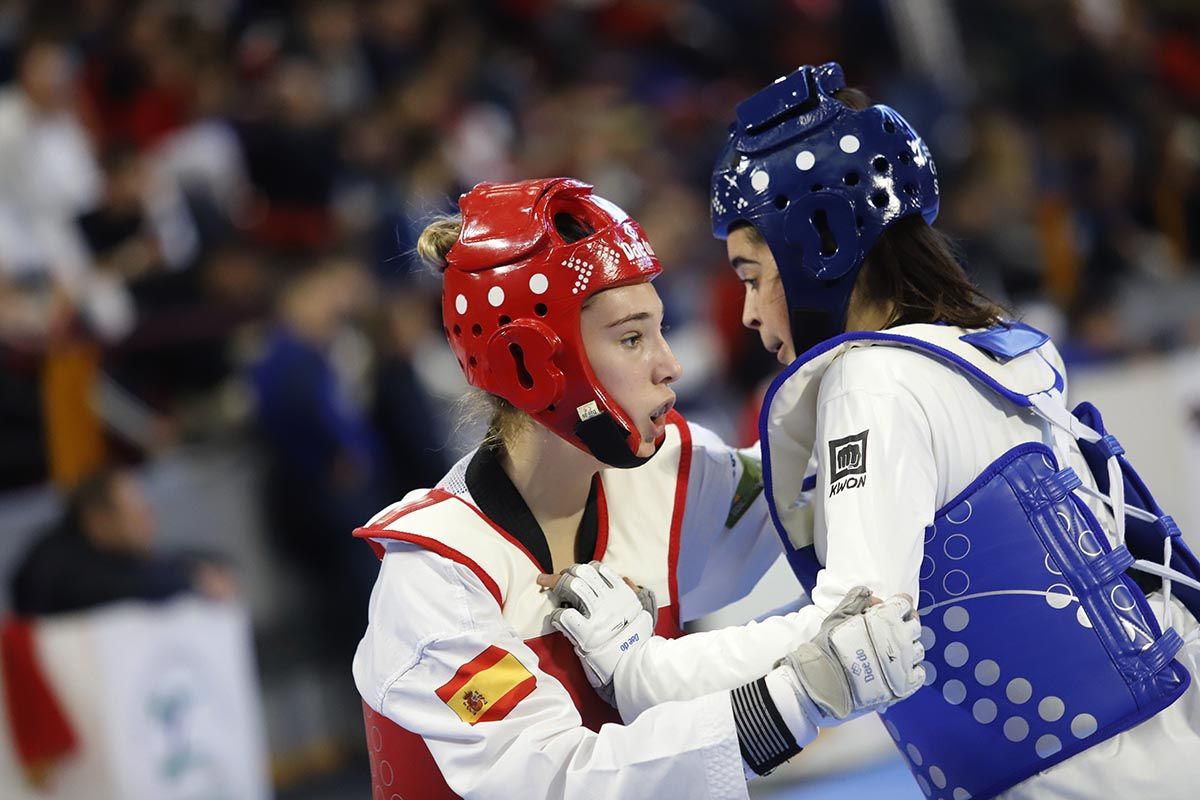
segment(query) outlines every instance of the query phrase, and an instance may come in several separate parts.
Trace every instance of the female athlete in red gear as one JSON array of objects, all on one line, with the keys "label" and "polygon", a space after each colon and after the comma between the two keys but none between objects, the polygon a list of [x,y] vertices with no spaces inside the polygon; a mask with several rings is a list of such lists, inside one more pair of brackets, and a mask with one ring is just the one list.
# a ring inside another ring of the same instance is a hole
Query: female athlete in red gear
[{"label": "female athlete in red gear", "polygon": [[[433,489],[413,492],[357,530],[383,560],[371,600],[369,626],[356,654],[353,673],[362,696],[376,793],[418,797],[746,797],[745,777],[767,771],[798,751],[823,726],[905,697],[923,682],[918,630],[903,597],[879,604],[861,586],[850,592],[822,630],[799,635],[794,613],[690,638],[721,649],[720,660],[690,660],[682,680],[697,699],[643,710],[637,699],[612,695],[612,664],[652,638],[679,636],[682,623],[735,601],[749,591],[781,551],[761,496],[757,452],[736,450],[674,412],[671,385],[681,371],[661,331],[662,305],[651,282],[661,267],[636,222],[582,183],[561,178],[476,187],[460,199],[461,216],[433,223],[420,238],[419,251],[443,273],[443,323],[448,340],[469,382],[489,395],[496,408],[489,436]],[[582,663],[559,628],[604,617],[606,632],[577,642]],[[554,592],[542,591],[537,577],[578,561]],[[617,575],[643,589],[636,595]],[[556,608],[562,598],[577,609]]]}]

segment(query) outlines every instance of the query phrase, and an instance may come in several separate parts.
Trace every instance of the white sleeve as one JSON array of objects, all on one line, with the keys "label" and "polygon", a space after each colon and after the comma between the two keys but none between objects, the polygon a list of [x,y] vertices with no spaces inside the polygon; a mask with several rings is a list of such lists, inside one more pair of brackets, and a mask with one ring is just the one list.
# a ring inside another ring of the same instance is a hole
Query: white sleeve
[{"label": "white sleeve", "polygon": [[[409,545],[391,545],[371,599],[369,628],[354,661],[356,685],[370,706],[423,739],[450,787],[464,798],[508,798],[518,786],[522,795],[552,798],[647,797],[747,798],[743,767],[729,695],[717,694],[658,707],[630,726],[604,725],[599,733],[586,729],[564,686],[539,668],[536,656],[503,619],[492,595],[467,568]],[[534,687],[496,718],[467,722],[437,691],[462,675],[458,670],[492,647],[507,652],[516,662],[509,667],[534,678]]]},{"label": "white sleeve", "polygon": [[730,447],[705,428],[689,423],[692,436],[692,459],[688,477],[687,504],[683,520],[677,574],[681,622],[690,621],[730,604],[747,595],[782,553],[782,546],[770,518],[763,490],[761,456],[758,444],[744,450]]},{"label": "white sleeve", "polygon": [[918,588],[925,528],[932,523],[936,511],[937,471],[928,421],[920,405],[900,386],[871,389],[873,359],[844,357],[832,366],[821,384],[815,445],[818,459],[817,483],[814,494],[818,557],[824,565],[811,596],[815,606],[829,613],[851,587],[866,585],[882,598],[904,591],[919,603]]},{"label": "white sleeve", "polygon": [[618,663],[613,683],[618,708],[624,720],[640,720],[642,715],[659,704],[684,700],[731,689],[766,676],[778,660],[815,636],[827,613],[806,605],[795,612],[767,618],[740,626],[690,634],[675,640],[655,636]]},{"label": "white sleeve", "polygon": [[[819,548],[825,567],[818,575],[810,606],[756,623],[667,640],[656,637],[621,662],[614,677],[614,688],[623,719],[630,720],[659,701],[678,700],[730,687],[765,674],[777,659],[814,636],[823,621],[851,588],[864,584],[882,598],[904,591],[916,600],[925,526],[933,520],[936,490],[936,472],[927,422],[916,402],[902,394],[878,394],[867,391],[845,391],[846,381],[835,363],[823,384],[817,429],[817,483],[813,493]],[[842,453],[841,467],[830,459],[832,441],[834,454]],[[858,443],[861,464],[851,458]]]}]

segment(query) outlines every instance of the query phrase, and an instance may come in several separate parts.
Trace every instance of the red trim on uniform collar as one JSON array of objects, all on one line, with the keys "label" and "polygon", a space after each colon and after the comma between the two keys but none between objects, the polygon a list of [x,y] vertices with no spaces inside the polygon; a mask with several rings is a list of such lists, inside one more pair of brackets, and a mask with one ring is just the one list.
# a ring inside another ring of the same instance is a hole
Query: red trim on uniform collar
[{"label": "red trim on uniform collar", "polygon": [[674,623],[677,628],[681,626],[680,619],[680,601],[678,591],[678,565],[682,523],[685,509],[692,456],[692,439],[689,426],[684,418],[677,411],[673,410],[667,416],[668,423],[675,425],[680,435],[680,456],[670,531],[670,539],[668,555],[668,576],[670,608],[674,615]]},{"label": "red trim on uniform collar", "polygon": [[609,523],[606,494],[603,481],[603,472],[596,474],[595,481],[596,515],[597,517],[595,546],[592,558],[594,560],[601,561],[606,553],[609,535]]}]

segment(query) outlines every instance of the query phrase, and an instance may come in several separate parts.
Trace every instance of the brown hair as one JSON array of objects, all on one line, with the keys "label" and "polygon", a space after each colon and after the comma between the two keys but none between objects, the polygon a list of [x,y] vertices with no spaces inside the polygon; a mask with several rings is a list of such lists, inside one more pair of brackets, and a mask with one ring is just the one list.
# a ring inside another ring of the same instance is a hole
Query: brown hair
[{"label": "brown hair", "polygon": [[947,237],[927,224],[918,213],[898,221],[884,231],[867,256],[855,286],[862,299],[879,304],[892,303],[893,311],[886,327],[902,324],[939,322],[966,328],[988,327],[1005,315],[1005,310],[974,286],[955,256],[953,247]]}]

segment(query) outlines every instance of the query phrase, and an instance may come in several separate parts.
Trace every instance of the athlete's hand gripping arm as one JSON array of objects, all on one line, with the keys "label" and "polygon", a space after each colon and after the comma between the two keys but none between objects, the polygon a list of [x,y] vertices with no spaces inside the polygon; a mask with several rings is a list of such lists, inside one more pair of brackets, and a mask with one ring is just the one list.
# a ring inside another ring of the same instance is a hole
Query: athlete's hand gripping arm
[{"label": "athlete's hand gripping arm", "polygon": [[[822,622],[815,636],[785,655],[766,677],[765,685],[797,740],[819,725],[828,725],[889,704],[916,691],[924,681],[919,625],[908,597],[897,596],[880,605],[865,587],[854,587]],[[551,623],[572,642],[589,672],[601,686],[614,678],[619,686],[626,661],[638,668],[637,654],[661,639],[646,639],[645,630],[649,620],[632,589],[605,565],[594,562],[569,568],[551,591],[559,600],[572,606],[553,613]],[[709,641],[719,645],[721,631]]]},{"label": "athlete's hand gripping arm", "polygon": [[592,687],[611,705],[616,705],[612,683],[613,672],[622,655],[652,638],[657,617],[657,604],[653,591],[635,585],[618,575],[608,566],[597,561],[573,565],[558,576],[543,575],[539,577],[539,584],[550,589],[554,597],[564,606],[551,613],[551,623],[571,641]]}]

